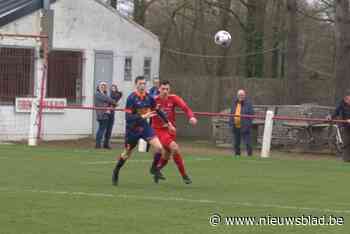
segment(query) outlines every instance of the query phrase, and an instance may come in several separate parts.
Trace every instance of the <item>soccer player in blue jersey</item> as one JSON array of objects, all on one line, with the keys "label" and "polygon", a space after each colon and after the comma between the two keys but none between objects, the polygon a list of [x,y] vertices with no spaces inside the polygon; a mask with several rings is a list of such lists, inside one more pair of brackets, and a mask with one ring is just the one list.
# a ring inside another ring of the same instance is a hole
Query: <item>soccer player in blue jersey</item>
[{"label": "soccer player in blue jersey", "polygon": [[131,157],[132,151],[136,146],[138,142],[141,138],[148,142],[155,149],[156,153],[161,153],[163,156],[165,152],[159,140],[154,131],[150,125],[146,120],[157,115],[161,118],[165,125],[168,126],[170,131],[175,131],[174,126],[169,122],[167,117],[165,113],[157,107],[154,98],[149,95],[146,91],[146,81],[143,76],[139,76],[135,78],[136,91],[130,94],[127,99],[126,108],[126,121],[125,144],[125,148],[118,161],[117,162],[112,175],[112,182],[114,186],[118,184],[120,170],[123,166],[127,159]]}]

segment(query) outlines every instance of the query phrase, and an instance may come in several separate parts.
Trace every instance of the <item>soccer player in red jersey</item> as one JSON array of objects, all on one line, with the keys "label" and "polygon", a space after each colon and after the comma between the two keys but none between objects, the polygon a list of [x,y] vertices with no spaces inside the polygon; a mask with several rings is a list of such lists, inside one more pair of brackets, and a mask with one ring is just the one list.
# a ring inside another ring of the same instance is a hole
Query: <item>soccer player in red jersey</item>
[{"label": "soccer player in red jersey", "polygon": [[170,81],[162,81],[159,88],[160,94],[154,98],[156,102],[157,107],[167,114],[168,121],[172,124],[172,128],[170,128],[157,116],[152,117],[152,127],[158,137],[166,152],[164,156],[159,153],[155,153],[153,162],[150,171],[154,176],[154,180],[157,184],[160,179],[165,179],[160,170],[167,164],[169,159],[172,157],[185,183],[188,184],[192,183],[191,179],[187,174],[185,170],[183,157],[181,155],[179,146],[176,142],[176,131],[175,108],[178,107],[184,111],[188,118],[191,125],[197,125],[197,120],[192,111],[181,97],[170,93]]}]

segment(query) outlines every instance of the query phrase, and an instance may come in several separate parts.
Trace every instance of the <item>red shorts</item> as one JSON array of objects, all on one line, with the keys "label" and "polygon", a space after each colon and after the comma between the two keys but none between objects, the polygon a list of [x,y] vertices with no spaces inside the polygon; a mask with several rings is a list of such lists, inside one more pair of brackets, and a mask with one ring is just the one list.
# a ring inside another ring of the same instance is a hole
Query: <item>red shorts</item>
[{"label": "red shorts", "polygon": [[169,148],[171,142],[175,141],[176,139],[176,133],[171,132],[167,129],[154,129],[156,134],[159,139],[161,143],[165,148]]}]

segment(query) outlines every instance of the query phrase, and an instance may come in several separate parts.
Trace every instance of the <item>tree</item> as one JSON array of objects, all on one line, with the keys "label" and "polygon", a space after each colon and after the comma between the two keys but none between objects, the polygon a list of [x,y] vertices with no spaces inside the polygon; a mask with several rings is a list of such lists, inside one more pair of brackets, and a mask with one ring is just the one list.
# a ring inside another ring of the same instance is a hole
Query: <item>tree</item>
[{"label": "tree", "polygon": [[297,0],[287,0],[288,22],[289,26],[288,27],[287,39],[288,37],[287,46],[287,53],[286,57],[287,61],[287,72],[286,70],[287,82],[286,97],[285,101],[289,104],[299,104],[300,96],[300,91],[301,85],[299,82],[299,51],[298,47],[299,33],[299,29],[297,19],[297,8],[298,10]]},{"label": "tree", "polygon": [[246,53],[250,55],[246,57],[246,77],[263,77],[264,60],[264,56],[263,52],[264,48],[264,36],[265,24],[266,6],[267,0],[249,0],[245,3],[244,0],[240,0],[242,4],[243,4],[247,7],[246,24],[245,39],[246,37]]},{"label": "tree", "polygon": [[335,67],[336,89],[335,87],[336,95],[337,100],[344,96],[345,89],[350,88],[350,81],[349,77],[350,71],[350,19],[349,4],[349,0],[335,0],[335,27],[336,49],[336,63]]},{"label": "tree", "polygon": [[150,6],[158,0],[133,0],[134,6],[134,12],[133,17],[134,21],[143,26],[145,26],[146,22],[146,14]]},{"label": "tree", "polygon": [[110,0],[110,4],[113,8],[117,9],[117,0]]},{"label": "tree", "polygon": [[271,62],[271,76],[272,78],[276,78],[278,77],[283,78],[284,74],[283,73],[284,61],[283,57],[284,55],[283,48],[282,48],[285,43],[285,35],[284,31],[285,23],[286,20],[284,16],[284,11],[285,1],[279,0],[273,0],[272,15],[273,22],[272,23],[272,47],[274,50],[272,51]]}]

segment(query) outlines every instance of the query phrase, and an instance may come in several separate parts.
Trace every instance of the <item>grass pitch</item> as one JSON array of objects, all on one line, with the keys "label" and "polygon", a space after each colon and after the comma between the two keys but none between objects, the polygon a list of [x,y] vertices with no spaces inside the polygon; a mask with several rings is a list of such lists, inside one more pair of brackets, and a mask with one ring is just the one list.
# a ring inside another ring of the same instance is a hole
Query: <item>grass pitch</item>
[{"label": "grass pitch", "polygon": [[[0,145],[0,233],[30,233],[34,234],[45,233],[70,233],[74,234],[99,233],[147,233],[151,234],[158,233],[282,233],[350,233],[350,165],[336,160],[306,160],[243,158],[236,159],[228,155],[185,155],[186,168],[194,183],[186,186],[182,181],[173,162],[170,162],[163,172],[168,180],[155,185],[148,171],[151,163],[151,155],[136,153],[121,171],[119,187],[111,186],[111,173],[115,156],[121,151],[98,151],[86,149],[43,147],[31,148],[21,145]],[[317,217],[332,215],[344,221],[344,225],[224,225],[225,216],[280,217],[299,217],[303,215]],[[209,217],[216,213],[222,216],[221,223],[214,227],[209,224]]]}]

